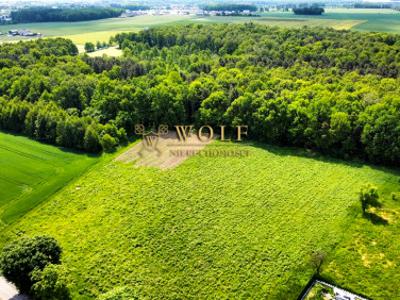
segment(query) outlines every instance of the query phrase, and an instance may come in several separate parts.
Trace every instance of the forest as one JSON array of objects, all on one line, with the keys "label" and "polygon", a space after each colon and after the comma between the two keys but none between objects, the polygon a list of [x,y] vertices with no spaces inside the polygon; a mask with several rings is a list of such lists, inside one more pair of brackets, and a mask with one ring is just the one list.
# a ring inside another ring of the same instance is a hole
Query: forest
[{"label": "forest", "polygon": [[321,15],[325,12],[324,8],[315,6],[310,6],[312,7],[303,7],[293,8],[293,10],[294,14],[299,15]]},{"label": "forest", "polygon": [[40,7],[29,7],[27,8],[22,8],[11,12],[11,17],[14,23],[22,23],[45,22],[70,22],[94,20],[117,17],[121,14],[123,10],[119,8],[93,7],[69,8],[62,8]]},{"label": "forest", "polygon": [[59,38],[0,45],[0,128],[24,134],[34,139],[57,145],[94,152],[112,151],[134,134],[134,125],[139,122],[151,127],[166,123],[171,126],[177,124],[248,125],[251,139],[278,145],[302,147],[345,159],[358,158],[376,163],[400,166],[400,36],[381,33],[361,33],[318,28],[286,29],[250,24],[193,25],[175,25],[145,30],[138,33],[119,33],[112,41],[125,51],[121,58],[79,56],[76,47],[71,41]]}]

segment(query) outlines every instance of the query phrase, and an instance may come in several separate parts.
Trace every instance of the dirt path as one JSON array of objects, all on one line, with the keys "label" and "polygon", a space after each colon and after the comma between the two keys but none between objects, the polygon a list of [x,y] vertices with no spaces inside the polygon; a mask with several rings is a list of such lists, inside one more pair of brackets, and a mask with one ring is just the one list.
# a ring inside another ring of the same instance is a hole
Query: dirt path
[{"label": "dirt path", "polygon": [[156,136],[151,145],[149,147],[144,138],[142,141],[126,151],[116,158],[116,160],[127,163],[134,162],[136,166],[143,166],[156,167],[162,169],[166,169],[173,168],[177,166],[187,159],[187,158],[196,154],[196,152],[201,151],[209,142],[200,141],[196,135],[192,134],[187,138],[185,142],[181,142],[177,137],[176,132],[171,132],[165,136]]}]

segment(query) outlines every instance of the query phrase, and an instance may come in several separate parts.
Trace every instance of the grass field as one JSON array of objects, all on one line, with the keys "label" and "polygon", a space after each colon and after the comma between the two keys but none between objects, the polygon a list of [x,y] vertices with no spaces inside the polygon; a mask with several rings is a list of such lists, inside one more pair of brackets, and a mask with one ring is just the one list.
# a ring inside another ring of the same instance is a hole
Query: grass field
[{"label": "grass field", "polygon": [[[323,250],[330,254],[329,261],[323,269],[325,275],[351,289],[359,289],[373,299],[395,299],[399,271],[400,254],[397,241],[399,237],[399,203],[390,200],[389,193],[400,190],[399,172],[356,163],[349,163],[320,157],[305,151],[250,144],[240,145],[214,142],[207,149],[249,150],[250,156],[238,158],[223,158],[191,157],[175,169],[162,170],[146,167],[139,167],[115,161],[95,167],[44,204],[4,230],[0,240],[4,242],[22,231],[28,235],[44,233],[57,237],[64,250],[63,262],[69,270],[72,278],[74,299],[86,299],[120,286],[131,286],[140,298],[155,299],[192,299],[196,298],[225,299],[251,298],[258,299],[295,299],[314,273],[308,263],[310,251]],[[390,221],[387,225],[375,225],[362,218],[357,193],[366,182],[378,185],[386,204],[379,213]],[[390,262],[383,264],[378,263],[382,256]],[[370,264],[365,264],[364,252]]]},{"label": "grass field", "polygon": [[[11,29],[28,29],[35,32],[39,32],[48,37],[60,36],[68,38],[78,44],[84,44],[85,42],[108,41],[110,37],[120,32],[133,31],[137,31],[152,26],[182,22],[190,18],[186,16],[137,16],[139,17],[127,18],[115,18],[92,21],[78,22],[74,22],[70,23],[66,22],[38,23],[33,23],[9,25],[4,25],[0,26],[0,31],[5,32]],[[11,40],[6,36],[0,36],[0,41]]]},{"label": "grass field", "polygon": [[21,136],[16,136],[0,132],[0,228],[2,222],[8,223],[17,219],[61,188],[74,178],[79,175],[98,160],[97,158],[65,151],[58,148],[33,141]]},{"label": "grass field", "polygon": [[[0,26],[0,31],[5,32],[11,29],[27,29],[38,32],[50,37],[55,36],[60,36],[69,38],[75,43],[82,46],[85,42],[108,41],[110,37],[120,32],[137,31],[148,27],[159,26],[165,24],[188,23],[241,23],[250,21],[272,26],[292,27],[307,26],[314,26],[331,27],[335,29],[349,29],[361,31],[377,31],[395,33],[400,33],[400,12],[387,9],[327,9],[326,13],[322,16],[299,16],[295,15],[291,12],[271,12],[265,13],[260,17],[208,17],[186,16],[141,16],[129,18],[116,18],[91,21],[68,23],[64,22],[5,25]],[[0,42],[18,40],[18,38],[11,38],[4,35],[0,37]]]}]

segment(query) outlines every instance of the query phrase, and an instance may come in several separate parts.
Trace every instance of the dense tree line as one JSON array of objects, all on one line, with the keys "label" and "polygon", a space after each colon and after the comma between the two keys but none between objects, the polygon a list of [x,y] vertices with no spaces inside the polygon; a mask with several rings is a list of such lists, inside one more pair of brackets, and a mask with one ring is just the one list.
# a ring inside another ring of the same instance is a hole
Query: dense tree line
[{"label": "dense tree line", "polygon": [[66,8],[38,7],[29,7],[27,8],[22,8],[11,12],[11,17],[14,23],[43,22],[61,22],[59,21],[67,22],[82,21],[102,19],[108,18],[117,17],[121,14],[123,10],[118,8],[94,7]]},{"label": "dense tree line", "polygon": [[299,15],[321,15],[325,12],[324,8],[315,6],[312,6],[308,7],[299,7],[293,8],[293,10],[294,14]]},{"label": "dense tree line", "polygon": [[198,50],[208,50],[220,56],[222,65],[228,60],[245,58],[250,60],[251,65],[261,66],[270,68],[279,67],[287,68],[299,63],[309,65],[316,68],[326,68],[337,67],[342,72],[357,71],[361,74],[373,73],[388,77],[397,77],[400,73],[400,36],[381,33],[359,33],[355,32],[305,28],[301,29],[281,29],[274,27],[257,26],[251,23],[246,25],[214,26],[207,26],[197,25],[181,27],[175,31],[170,28],[151,29],[137,33],[125,33],[116,35],[116,40],[120,47],[124,48],[124,41],[128,40],[138,43],[143,43],[151,47],[159,48],[176,46],[184,46],[187,52]]},{"label": "dense tree line", "polygon": [[[141,122],[148,127],[166,124],[172,126],[176,124],[248,125],[250,138],[271,143],[312,148],[328,154],[344,158],[359,157],[378,163],[399,165],[400,159],[400,36],[372,33],[360,33],[317,28],[283,29],[248,24],[244,25],[189,25],[145,30],[139,33],[119,34],[114,39],[124,51],[124,56],[119,58],[78,56],[62,54],[40,55],[39,49],[35,59],[18,59],[15,63],[0,69],[0,94],[3,98],[0,113],[0,128],[26,133],[33,138],[60,145],[93,151],[102,149],[111,150],[134,134],[134,125]],[[35,42],[18,44],[13,47],[37,48]],[[31,58],[32,50],[27,50],[27,56]]]}]

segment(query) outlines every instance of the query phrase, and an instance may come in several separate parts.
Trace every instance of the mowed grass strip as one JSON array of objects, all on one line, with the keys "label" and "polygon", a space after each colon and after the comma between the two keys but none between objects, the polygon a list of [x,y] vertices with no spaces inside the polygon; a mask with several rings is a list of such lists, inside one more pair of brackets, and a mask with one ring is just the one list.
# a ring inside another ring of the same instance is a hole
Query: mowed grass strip
[{"label": "mowed grass strip", "polygon": [[[222,298],[227,299],[247,298],[260,299],[295,299],[313,274],[308,262],[310,251],[321,250],[330,253],[346,237],[345,233],[359,216],[358,192],[363,184],[370,182],[388,191],[399,187],[397,174],[388,170],[316,157],[305,157],[310,154],[295,150],[247,144],[241,145],[215,142],[205,150],[249,150],[249,157],[192,157],[174,169],[164,170],[115,162],[93,169],[36,210],[32,211],[5,231],[3,241],[15,238],[15,232],[24,232],[29,235],[48,234],[59,240],[64,250],[63,262],[71,272],[74,299],[89,299],[118,286],[131,286],[141,298],[162,299]],[[371,277],[371,283],[376,291],[387,288],[385,282]],[[351,288],[357,277],[349,273],[347,279]],[[354,262],[347,261],[349,269]],[[392,236],[381,236],[386,240]],[[391,266],[398,271],[398,266]]]},{"label": "mowed grass strip", "polygon": [[69,152],[53,146],[43,144],[21,136],[17,136],[0,132],[0,218],[4,223],[12,222],[37,205],[48,198],[52,194],[84,171],[98,160],[98,158],[72,152]]}]

